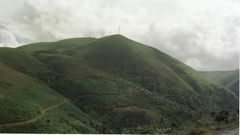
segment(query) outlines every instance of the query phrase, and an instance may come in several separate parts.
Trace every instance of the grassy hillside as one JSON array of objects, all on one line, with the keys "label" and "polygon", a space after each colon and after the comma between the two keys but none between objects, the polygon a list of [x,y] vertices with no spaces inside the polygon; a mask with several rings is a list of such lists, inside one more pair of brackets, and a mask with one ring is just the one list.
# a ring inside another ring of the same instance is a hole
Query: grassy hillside
[{"label": "grassy hillside", "polygon": [[54,42],[45,42],[35,43],[27,45],[23,46],[25,47],[21,47],[19,48],[24,48],[24,51],[28,53],[28,54],[32,54],[37,51],[37,52],[51,51],[53,53],[60,53],[60,52],[65,50],[66,48],[70,49],[80,45],[85,44],[92,41],[97,40],[97,38],[89,37],[85,37],[87,38],[74,38],[62,40]]},{"label": "grassy hillside", "polygon": [[40,72],[42,72],[48,70],[48,68],[46,64],[42,63],[33,57],[23,52],[16,49],[10,48],[0,48],[0,62],[1,62],[19,71],[30,74],[36,74]]},{"label": "grassy hillside", "polygon": [[[177,60],[158,50],[134,41],[120,35],[113,35],[97,39],[95,38],[81,38],[69,39],[48,43],[39,43],[27,45],[19,48],[14,49],[4,48],[0,49],[0,54],[4,59],[0,57],[0,61],[15,71],[27,77],[37,80],[39,86],[47,86],[44,90],[55,91],[54,96],[61,97],[60,94],[67,98],[70,102],[62,107],[50,112],[42,119],[32,125],[14,128],[2,129],[2,131],[9,132],[18,132],[22,131],[29,132],[44,132],[93,133],[97,132],[102,133],[167,133],[189,125],[194,125],[207,126],[215,123],[219,113],[225,111],[234,115],[238,109],[238,98],[233,92],[208,82],[196,71]],[[29,100],[32,103],[38,102]],[[62,121],[59,125],[57,121]],[[20,86],[16,85],[15,89]]]},{"label": "grassy hillside", "polygon": [[239,70],[233,70],[231,71],[202,71],[201,73],[208,79],[218,84],[231,90],[238,95],[239,93]]},{"label": "grassy hillside", "polygon": [[62,97],[52,90],[49,89],[46,85],[41,83],[34,79],[17,71],[12,69],[5,65],[1,63],[0,64],[0,75],[1,73],[0,80],[0,87],[1,103],[0,101],[1,107],[0,106],[1,112],[1,124],[3,123],[10,122],[14,122],[19,120],[23,120],[31,117],[35,115],[39,110],[41,108],[49,104],[60,101],[60,100],[64,98]]},{"label": "grassy hillside", "polygon": [[[96,122],[73,105],[70,103],[68,103],[62,107],[58,108],[55,112],[46,115],[43,120],[38,121],[35,123],[24,126],[10,127],[1,126],[8,123],[15,123],[29,120],[37,116],[41,110],[50,106],[58,103],[64,101],[64,97],[48,87],[46,84],[37,79],[33,78],[10,67],[4,64],[0,60],[0,115],[1,117],[0,122],[0,132],[14,132],[12,133],[21,132],[34,132],[63,133],[61,132],[78,133],[80,132],[85,133],[98,133],[92,126]],[[17,63],[13,63],[13,67],[16,67]],[[18,54],[15,53],[16,59]],[[28,58],[24,60],[30,60]],[[53,126],[49,126],[50,123]],[[2,52],[0,55],[3,56]],[[64,123],[61,122],[64,121]]]}]

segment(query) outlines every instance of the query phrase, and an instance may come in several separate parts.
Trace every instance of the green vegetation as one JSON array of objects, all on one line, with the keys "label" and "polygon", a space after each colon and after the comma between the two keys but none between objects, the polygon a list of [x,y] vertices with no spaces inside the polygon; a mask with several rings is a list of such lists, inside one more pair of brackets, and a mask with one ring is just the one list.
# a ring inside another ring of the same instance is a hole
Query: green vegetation
[{"label": "green vegetation", "polygon": [[[45,43],[37,43],[24,46],[15,49],[5,48],[0,48],[0,61],[2,70],[0,70],[0,93],[1,115],[0,124],[10,122],[26,120],[35,116],[38,111],[52,104],[62,102],[66,97],[70,102],[47,113],[43,118],[36,122],[24,126],[0,128],[0,132],[26,132],[49,133],[166,133],[173,132],[191,125],[196,125],[200,126],[216,124],[216,119],[218,112],[227,111],[231,116],[235,116],[238,109],[238,97],[232,92],[224,88],[209,82],[203,78],[201,74],[177,60],[151,47],[139,43],[120,35],[114,35],[98,39],[94,38],[82,38],[68,39],[55,42]],[[12,110],[17,113],[12,115]],[[213,112],[217,115],[213,117]],[[10,100],[7,102],[2,100]],[[19,78],[13,76],[19,76]]]},{"label": "green vegetation", "polygon": [[[0,125],[10,123],[25,121],[35,117],[39,112],[42,109],[55,104],[64,100],[64,97],[59,94],[51,89],[44,83],[31,77],[17,71],[1,63],[0,64],[0,114],[1,118],[0,121]],[[90,119],[92,123],[97,123],[69,102],[67,105],[52,112],[45,116],[43,120],[29,125],[16,127],[0,127],[0,132],[40,132],[50,132],[54,133],[71,132],[75,133],[79,132],[94,133],[98,132],[90,127]],[[76,121],[75,124],[67,123],[63,126],[60,121],[67,121],[69,122]],[[52,123],[50,127],[48,123]],[[77,125],[77,129],[73,128]],[[83,122],[89,122],[87,123],[81,123]],[[46,121],[51,120],[48,122]]]},{"label": "green vegetation", "polygon": [[0,80],[0,94],[1,96],[0,101],[1,117],[1,121],[0,123],[14,122],[20,120],[24,120],[29,118],[35,115],[39,110],[39,109],[44,107],[49,104],[57,102],[63,99],[63,97],[62,97],[54,91],[49,89],[44,83],[39,82],[39,81],[32,78],[17,71],[12,69],[5,65],[0,63],[0,75],[1,73]]}]

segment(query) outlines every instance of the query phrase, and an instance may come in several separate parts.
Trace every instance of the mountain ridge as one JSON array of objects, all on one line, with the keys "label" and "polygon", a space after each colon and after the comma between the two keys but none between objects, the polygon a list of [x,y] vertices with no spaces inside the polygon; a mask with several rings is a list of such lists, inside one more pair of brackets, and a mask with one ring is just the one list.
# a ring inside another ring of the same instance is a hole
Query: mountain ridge
[{"label": "mountain ridge", "polygon": [[[51,89],[71,101],[71,105],[77,108],[77,112],[81,112],[88,115],[85,125],[76,122],[74,126],[67,124],[74,131],[81,133],[99,132],[100,133],[165,133],[177,128],[182,128],[188,123],[203,125],[207,123],[215,123],[215,116],[210,115],[213,113],[217,114],[222,111],[235,112],[238,108],[238,98],[234,93],[224,88],[208,82],[202,75],[190,67],[178,60],[156,49],[137,42],[120,35],[113,35],[101,38],[76,38],[47,43],[40,43],[32,44],[13,49],[4,49],[0,48],[0,63],[6,64],[10,67],[47,85]],[[83,114],[75,116],[80,120],[84,119]],[[64,121],[68,121],[69,116],[63,115]],[[36,132],[41,129],[34,130],[32,128],[31,132]],[[27,64],[31,61],[36,64]],[[18,127],[17,131],[24,130]],[[80,124],[81,128],[75,126]],[[45,131],[50,132],[50,128]],[[54,128],[60,132],[60,129]],[[65,113],[72,113],[67,111]]]}]

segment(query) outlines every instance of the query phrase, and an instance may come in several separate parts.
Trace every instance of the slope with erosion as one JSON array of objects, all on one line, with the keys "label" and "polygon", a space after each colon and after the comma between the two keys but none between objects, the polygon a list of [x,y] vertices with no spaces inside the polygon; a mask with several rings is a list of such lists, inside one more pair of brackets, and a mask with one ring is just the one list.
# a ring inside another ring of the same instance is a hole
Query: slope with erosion
[{"label": "slope with erosion", "polygon": [[[143,128],[147,125],[147,130],[151,127],[166,129],[170,127],[204,119],[208,121],[211,113],[226,110],[230,112],[238,110],[238,99],[234,93],[210,83],[203,79],[199,73],[175,59],[155,49],[136,42],[119,35],[111,36],[81,42],[84,38],[72,40],[67,40],[61,41],[61,46],[57,47],[58,43],[54,41],[54,47],[48,43],[41,43],[41,49],[34,48],[35,45],[30,45],[24,46],[18,49],[26,52],[50,67],[54,73],[54,79],[50,82],[54,89],[70,99],[79,108],[101,123],[105,123],[105,128],[100,132],[127,132],[130,128],[134,134],[137,129],[134,127],[139,126]],[[132,122],[127,121],[130,118]]]}]

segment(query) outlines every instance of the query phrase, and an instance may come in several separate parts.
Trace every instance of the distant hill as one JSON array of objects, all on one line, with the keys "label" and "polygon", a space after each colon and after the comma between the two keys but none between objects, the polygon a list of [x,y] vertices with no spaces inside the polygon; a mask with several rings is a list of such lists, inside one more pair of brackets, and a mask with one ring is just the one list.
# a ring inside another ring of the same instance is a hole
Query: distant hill
[{"label": "distant hill", "polygon": [[[4,118],[0,120],[0,132],[9,132],[66,133],[168,133],[183,128],[187,125],[198,125],[202,126],[215,123],[215,116],[211,115],[223,111],[231,112],[233,115],[238,109],[238,98],[236,94],[229,90],[214,84],[207,80],[198,72],[174,58],[156,49],[137,42],[120,35],[113,35],[101,38],[80,38],[68,39],[55,42],[39,43],[30,44],[15,49],[5,48],[0,48],[0,62],[6,71],[0,70],[9,75],[0,74],[0,104],[4,106],[0,113]],[[38,110],[54,104],[63,102],[66,98],[69,102],[64,105],[50,111],[43,118],[38,121],[28,125],[15,127],[1,127],[1,124],[26,120],[37,115]],[[7,110],[14,110],[15,113],[24,114],[19,117]],[[8,102],[1,100],[1,96],[12,100]],[[20,76],[17,82],[14,76]],[[18,99],[13,96],[22,96]]]},{"label": "distant hill", "polygon": [[231,90],[238,95],[239,93],[239,70],[233,70],[231,71],[201,71],[202,74],[208,79],[218,84]]}]

